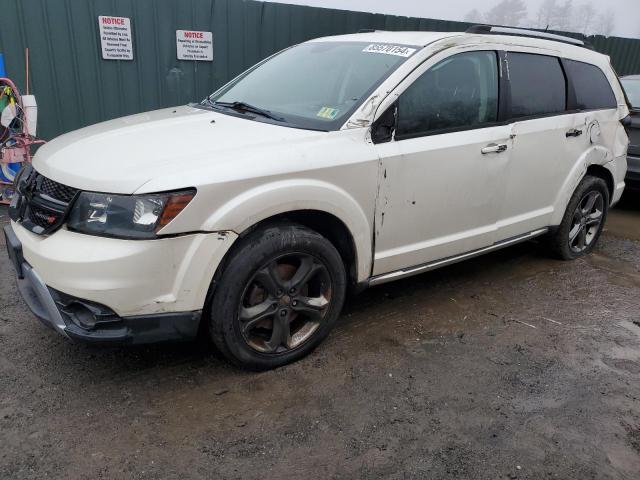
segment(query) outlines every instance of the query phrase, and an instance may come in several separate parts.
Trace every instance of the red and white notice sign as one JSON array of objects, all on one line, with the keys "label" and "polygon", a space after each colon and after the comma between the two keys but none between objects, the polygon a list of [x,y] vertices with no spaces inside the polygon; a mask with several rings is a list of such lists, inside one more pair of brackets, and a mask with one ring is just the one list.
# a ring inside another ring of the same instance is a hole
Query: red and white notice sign
[{"label": "red and white notice sign", "polygon": [[208,32],[184,30],[176,30],[177,58],[181,60],[213,61],[213,37],[212,32]]},{"label": "red and white notice sign", "polygon": [[125,17],[99,16],[98,18],[102,52],[102,58],[108,60],[133,60],[133,47],[131,25],[130,19]]}]

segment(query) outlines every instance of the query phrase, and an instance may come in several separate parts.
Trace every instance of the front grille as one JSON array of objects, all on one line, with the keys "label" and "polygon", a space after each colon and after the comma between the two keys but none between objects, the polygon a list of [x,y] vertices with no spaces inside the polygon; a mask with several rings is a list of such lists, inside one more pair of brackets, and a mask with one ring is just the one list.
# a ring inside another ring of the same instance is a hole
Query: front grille
[{"label": "front grille", "polygon": [[30,164],[26,164],[16,178],[16,195],[12,201],[9,211],[10,218],[17,222],[21,222],[24,227],[34,233],[41,235],[48,235],[62,226],[74,199],[79,190],[59,183],[47,178],[36,172]]},{"label": "front grille", "polygon": [[36,190],[55,199],[68,203],[73,199],[78,190],[59,183],[40,175],[39,187]]},{"label": "front grille", "polygon": [[33,223],[41,227],[46,230],[52,227],[59,219],[60,215],[57,215],[54,213],[39,207],[35,206],[30,206],[28,213],[28,219]]}]

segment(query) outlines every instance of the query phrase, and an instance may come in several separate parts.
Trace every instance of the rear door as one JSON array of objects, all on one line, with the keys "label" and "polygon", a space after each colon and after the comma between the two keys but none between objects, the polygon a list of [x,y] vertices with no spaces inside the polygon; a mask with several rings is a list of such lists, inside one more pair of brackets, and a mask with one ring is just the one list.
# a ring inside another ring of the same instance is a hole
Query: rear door
[{"label": "rear door", "polygon": [[[511,134],[513,141],[513,148],[504,175],[506,189],[498,223],[498,239],[503,240],[546,227],[550,224],[554,202],[570,169],[571,160],[567,158],[566,146],[568,141],[566,134],[575,127],[575,112],[569,112],[567,106],[567,87],[565,75],[559,58],[553,56],[520,52],[505,52],[504,58],[507,68],[510,108]],[[584,141],[584,137],[578,138],[576,142]]]}]

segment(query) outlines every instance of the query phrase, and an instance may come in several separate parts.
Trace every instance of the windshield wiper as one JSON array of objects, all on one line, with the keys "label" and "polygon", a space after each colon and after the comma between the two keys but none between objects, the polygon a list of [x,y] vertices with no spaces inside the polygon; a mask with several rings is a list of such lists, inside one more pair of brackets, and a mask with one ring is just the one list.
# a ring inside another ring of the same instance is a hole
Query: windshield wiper
[{"label": "windshield wiper", "polygon": [[278,121],[285,122],[284,118],[276,116],[269,111],[252,105],[245,102],[238,101],[230,102],[223,102],[217,101],[213,102],[209,100],[206,101],[211,105],[227,108],[241,112],[245,112],[252,113],[274,120]]}]

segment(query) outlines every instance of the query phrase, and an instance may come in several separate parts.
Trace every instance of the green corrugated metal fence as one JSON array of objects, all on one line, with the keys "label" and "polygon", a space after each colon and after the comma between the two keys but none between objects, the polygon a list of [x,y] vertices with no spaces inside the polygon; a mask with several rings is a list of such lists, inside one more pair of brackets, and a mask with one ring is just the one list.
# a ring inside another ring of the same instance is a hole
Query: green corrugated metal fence
[{"label": "green corrugated metal fence", "polygon": [[[24,89],[24,49],[29,46],[31,61],[31,91],[37,95],[39,107],[39,134],[46,139],[83,126],[123,115],[199,100],[240,72],[274,52],[314,37],[356,32],[360,29],[462,31],[468,27],[467,23],[354,12],[242,0],[3,0],[0,9],[0,52],[4,53],[8,74]],[[98,15],[129,17],[132,21],[134,61],[102,60],[98,30]],[[589,37],[597,50],[609,54],[619,74],[640,73],[640,40],[618,38]],[[212,31],[214,38],[214,62],[177,61],[175,33],[177,29]]]}]

